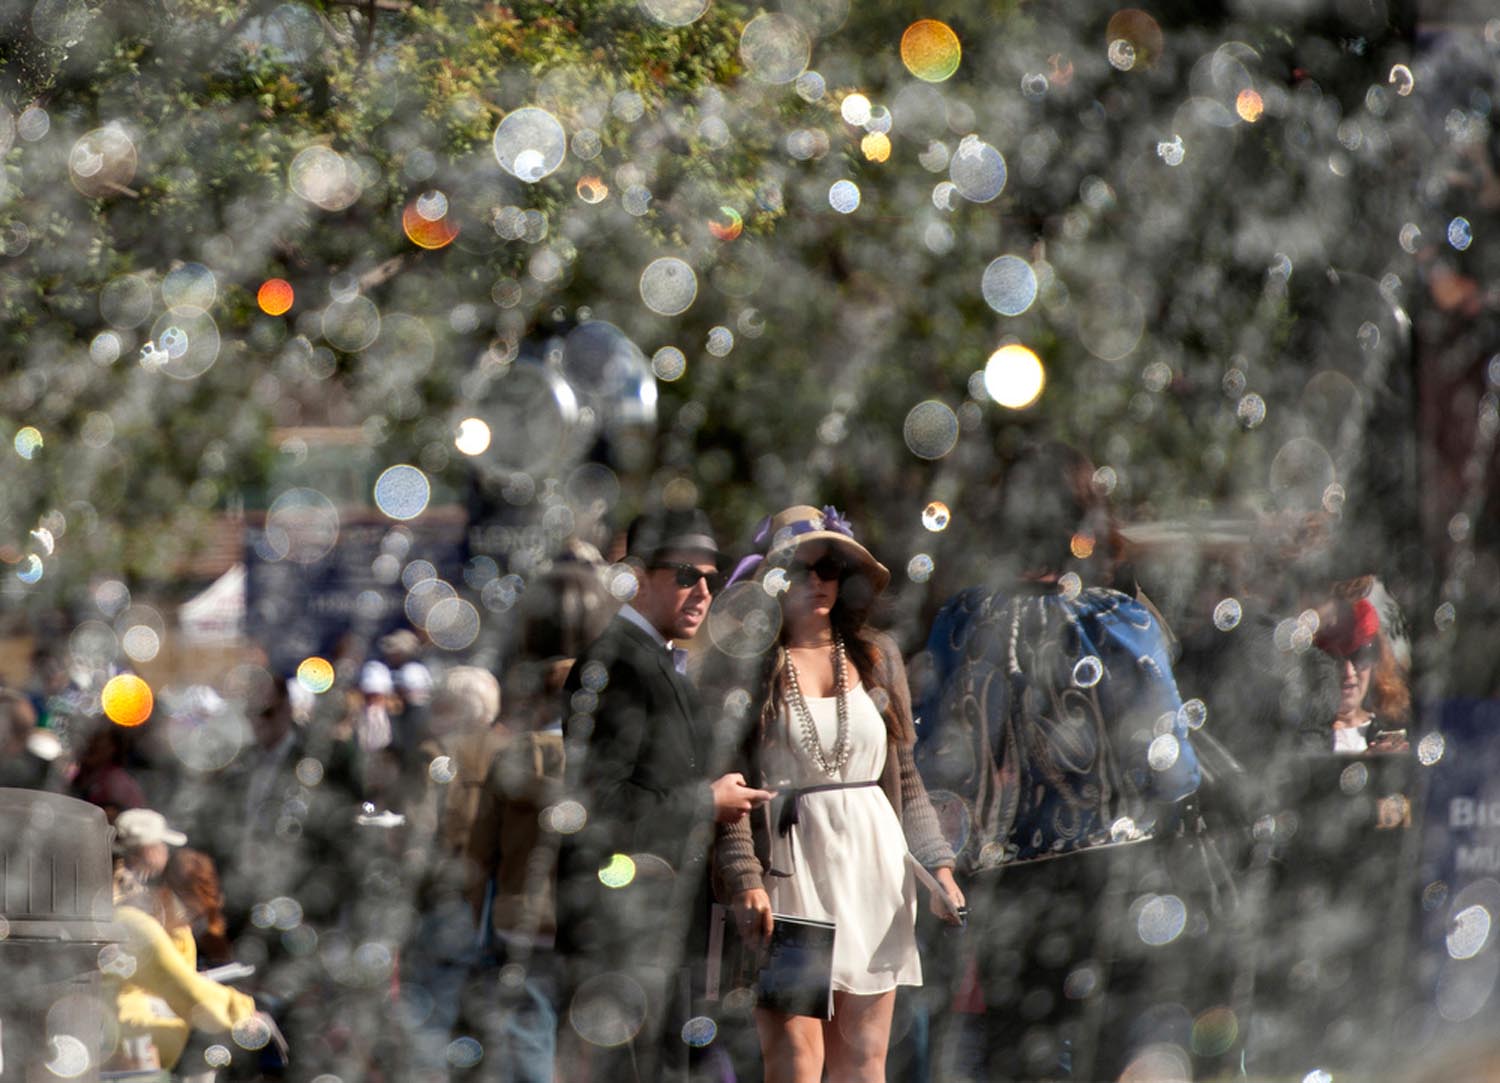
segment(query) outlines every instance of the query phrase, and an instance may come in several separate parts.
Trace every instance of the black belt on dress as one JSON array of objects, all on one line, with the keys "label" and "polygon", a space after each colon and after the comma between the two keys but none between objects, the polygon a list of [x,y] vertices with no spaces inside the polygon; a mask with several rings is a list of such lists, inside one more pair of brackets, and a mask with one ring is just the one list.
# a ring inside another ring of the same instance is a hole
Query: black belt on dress
[{"label": "black belt on dress", "polygon": [[[783,801],[777,820],[777,834],[783,837],[789,836],[792,828],[800,821],[800,801],[803,796],[814,793],[879,786],[879,779],[853,782],[835,782],[795,788],[790,790],[783,791],[781,796]],[[788,877],[793,874],[773,869],[766,869],[770,876]]]}]

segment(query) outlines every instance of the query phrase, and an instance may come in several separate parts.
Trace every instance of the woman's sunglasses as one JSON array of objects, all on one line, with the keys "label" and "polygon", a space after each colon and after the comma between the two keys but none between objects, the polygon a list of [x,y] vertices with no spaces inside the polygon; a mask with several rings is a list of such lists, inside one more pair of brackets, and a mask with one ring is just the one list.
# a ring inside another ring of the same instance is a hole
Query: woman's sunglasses
[{"label": "woman's sunglasses", "polygon": [[805,579],[811,573],[823,581],[828,582],[841,580],[846,573],[847,567],[843,562],[830,555],[825,555],[812,564],[798,561],[791,564],[788,569],[788,576],[794,579]]},{"label": "woman's sunglasses", "polygon": [[658,562],[652,565],[652,570],[668,570],[674,572],[676,585],[683,590],[695,588],[700,579],[705,581],[709,592],[715,594],[721,591],[724,585],[725,577],[722,573],[715,571],[706,572],[691,564],[675,562]]},{"label": "woman's sunglasses", "polygon": [[1360,648],[1347,657],[1357,668],[1373,667],[1379,659],[1379,649],[1377,644],[1372,642]]}]

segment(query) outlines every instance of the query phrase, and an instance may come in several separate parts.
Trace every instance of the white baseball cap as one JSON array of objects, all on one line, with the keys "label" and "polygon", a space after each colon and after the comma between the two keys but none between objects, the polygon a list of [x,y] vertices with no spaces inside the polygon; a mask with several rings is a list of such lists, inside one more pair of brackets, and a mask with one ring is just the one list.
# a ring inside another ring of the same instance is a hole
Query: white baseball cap
[{"label": "white baseball cap", "polygon": [[171,846],[183,846],[188,840],[185,834],[170,827],[162,814],[150,809],[138,808],[125,810],[119,813],[114,823],[116,848],[123,850],[135,849],[156,843],[164,843]]}]

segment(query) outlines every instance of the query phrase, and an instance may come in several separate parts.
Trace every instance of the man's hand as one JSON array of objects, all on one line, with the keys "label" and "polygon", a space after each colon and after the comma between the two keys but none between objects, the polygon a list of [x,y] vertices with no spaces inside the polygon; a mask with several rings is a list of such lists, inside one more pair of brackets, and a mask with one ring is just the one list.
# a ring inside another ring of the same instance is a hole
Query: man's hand
[{"label": "man's hand", "polygon": [[745,813],[775,797],[776,792],[752,788],[747,785],[742,774],[733,772],[724,775],[711,783],[715,821],[726,824],[737,822]]},{"label": "man's hand", "polygon": [[735,920],[737,929],[744,940],[757,948],[766,942],[771,934],[774,922],[768,894],[763,888],[753,888],[738,894],[734,899],[731,912]]}]

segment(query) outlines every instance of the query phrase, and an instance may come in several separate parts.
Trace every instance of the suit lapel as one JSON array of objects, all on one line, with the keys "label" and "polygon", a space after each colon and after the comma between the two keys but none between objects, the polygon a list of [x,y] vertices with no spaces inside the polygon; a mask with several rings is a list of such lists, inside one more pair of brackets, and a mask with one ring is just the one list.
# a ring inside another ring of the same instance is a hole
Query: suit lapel
[{"label": "suit lapel", "polygon": [[670,688],[677,707],[678,720],[675,724],[681,728],[695,768],[702,762],[702,751],[693,692],[686,678],[676,671],[670,651],[630,621],[617,617],[626,637],[643,655],[642,664],[656,667],[658,678]]}]

